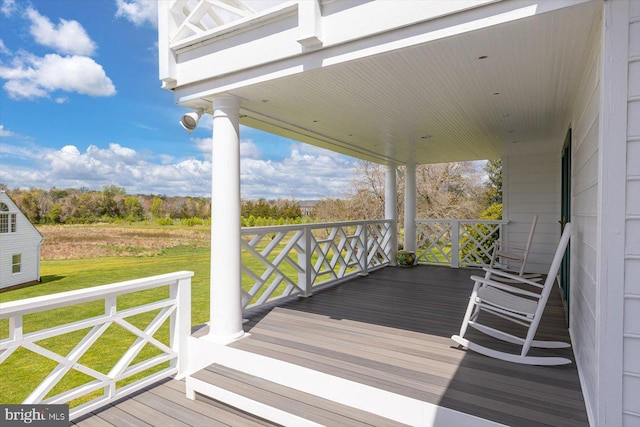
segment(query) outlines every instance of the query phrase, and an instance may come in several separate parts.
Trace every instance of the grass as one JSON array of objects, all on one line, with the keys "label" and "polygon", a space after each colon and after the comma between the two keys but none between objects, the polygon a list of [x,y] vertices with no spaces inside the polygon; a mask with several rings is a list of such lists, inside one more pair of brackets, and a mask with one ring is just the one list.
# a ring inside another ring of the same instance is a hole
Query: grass
[{"label": "grass", "polygon": [[[136,226],[115,225],[44,227],[40,229],[45,237],[41,267],[42,283],[0,293],[0,302],[10,301],[96,286],[183,270],[193,271],[192,286],[192,325],[199,325],[209,320],[210,268],[209,228],[205,226],[187,227],[161,227],[148,225]],[[21,347],[3,363],[0,370],[0,403],[20,403],[56,367],[57,363]],[[78,362],[106,375],[135,339],[134,335],[113,323],[86,354]],[[104,305],[101,300],[32,314],[23,319],[23,328],[26,333],[104,314]],[[168,286],[120,296],[117,301],[118,310],[168,298]],[[87,329],[40,341],[36,344],[64,356],[88,333]],[[51,396],[85,383],[91,378],[72,369],[48,395]],[[243,253],[243,264],[260,276],[266,267],[247,253]],[[158,312],[142,314],[126,320],[143,330]],[[147,345],[133,363],[145,360],[159,354],[159,350]],[[153,336],[165,344],[169,343],[168,322]],[[281,268],[287,276],[297,280],[297,270],[285,263]],[[8,319],[0,320],[0,339],[8,338]],[[253,279],[244,273],[242,287],[247,290],[253,286]],[[71,402],[72,406],[86,402],[97,395],[93,394]],[[151,373],[147,371],[123,382],[119,386]],[[268,256],[272,262],[279,252],[277,248]],[[269,242],[265,241],[256,250],[262,250]],[[281,284],[275,294],[281,293],[285,286]]]}]

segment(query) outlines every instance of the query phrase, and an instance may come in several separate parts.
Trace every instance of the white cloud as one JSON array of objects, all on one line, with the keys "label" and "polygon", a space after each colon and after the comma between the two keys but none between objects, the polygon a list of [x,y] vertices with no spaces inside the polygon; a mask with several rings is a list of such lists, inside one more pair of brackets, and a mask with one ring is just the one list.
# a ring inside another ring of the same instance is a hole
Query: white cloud
[{"label": "white cloud", "polygon": [[4,129],[4,125],[0,125],[0,137],[6,137],[13,136],[14,134],[14,132],[7,130]]},{"label": "white cloud", "polygon": [[259,159],[263,156],[261,152],[255,143],[251,140],[245,140],[241,141],[240,148],[240,153],[242,158],[251,159]]},{"label": "white cloud", "polygon": [[40,15],[33,7],[26,10],[26,16],[31,22],[30,31],[37,43],[52,48],[58,52],[66,54],[77,55],[92,55],[96,48],[95,44],[90,38],[81,24],[74,20],[68,21],[60,18],[60,22],[56,27],[47,17]]},{"label": "white cloud", "polygon": [[68,102],[68,98],[64,97],[56,97],[55,100],[56,103],[59,104],[63,104],[67,102]]},{"label": "white cloud", "polygon": [[197,138],[193,137],[189,140],[196,145],[197,150],[201,152],[206,160],[211,160],[212,142],[212,138]]},{"label": "white cloud", "polygon": [[49,54],[42,57],[38,57],[29,53],[22,52],[13,59],[11,66],[0,66],[0,78],[7,80],[4,86],[10,97],[14,99],[30,99],[49,96],[51,92],[58,90],[83,94],[93,96],[110,96],[116,93],[113,83],[106,75],[103,68],[92,59],[85,56],[62,56],[55,54]]},{"label": "white cloud", "polygon": [[[260,150],[255,143],[251,140],[241,140],[240,145],[240,154],[241,158],[257,159],[261,158],[262,154]],[[203,155],[206,160],[211,160],[212,146],[212,138],[193,138],[193,137],[189,139],[195,144],[197,148]]]},{"label": "white cloud", "polygon": [[[55,186],[59,188],[80,187],[99,189],[104,185],[115,185],[123,187],[130,193],[205,196],[210,196],[211,162],[207,160],[191,159],[177,160],[167,155],[150,158],[143,153],[116,143],[110,143],[105,149],[91,144],[84,152],[74,145],[68,145],[56,150],[32,145],[25,146],[2,144],[3,165],[0,169],[0,181],[10,187],[36,187],[45,189]],[[343,196],[350,185],[355,168],[353,160],[347,157],[295,143],[290,154],[282,162],[257,158],[251,142],[247,140],[244,144],[247,150],[241,161],[241,184],[242,196],[247,199],[268,198],[295,198],[301,200]],[[30,168],[19,165],[31,164]]]},{"label": "white cloud", "polygon": [[148,23],[155,27],[157,26],[158,4],[156,0],[116,0],[117,8],[116,17],[123,17],[138,26]]},{"label": "white cloud", "polygon": [[11,51],[7,48],[2,39],[0,39],[0,54],[10,55],[11,53]]},{"label": "white cloud", "polygon": [[247,198],[279,198],[318,199],[328,197],[342,197],[349,188],[355,169],[353,159],[313,147],[300,144],[293,144],[290,156],[279,162],[254,158],[243,158],[241,162],[241,179],[243,196]]},{"label": "white cloud", "polygon": [[15,0],[3,0],[2,4],[0,7],[0,12],[4,15],[8,17],[12,15],[17,9],[17,6]]}]

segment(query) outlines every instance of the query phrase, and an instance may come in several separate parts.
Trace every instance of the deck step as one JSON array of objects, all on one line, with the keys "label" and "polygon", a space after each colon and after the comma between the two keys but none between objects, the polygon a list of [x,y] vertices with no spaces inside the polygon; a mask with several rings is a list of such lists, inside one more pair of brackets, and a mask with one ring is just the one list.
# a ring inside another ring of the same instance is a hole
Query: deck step
[{"label": "deck step", "polygon": [[266,419],[283,425],[292,426],[401,426],[407,425],[395,421],[285,386],[273,382],[265,379],[218,364],[212,364],[190,376],[187,380],[188,385],[195,391],[209,397]]}]

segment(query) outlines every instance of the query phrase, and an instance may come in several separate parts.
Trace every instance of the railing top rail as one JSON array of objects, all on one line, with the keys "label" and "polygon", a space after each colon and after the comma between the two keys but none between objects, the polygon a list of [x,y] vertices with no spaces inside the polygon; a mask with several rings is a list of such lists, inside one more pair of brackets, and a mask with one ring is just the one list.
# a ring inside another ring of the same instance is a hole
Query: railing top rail
[{"label": "railing top rail", "polygon": [[180,280],[193,277],[194,273],[189,270],[171,273],[126,281],[76,290],[46,295],[2,303],[0,303],[0,319],[7,318],[17,314],[33,312],[34,311],[43,311],[56,308],[104,298],[121,294],[133,292],[171,283]]},{"label": "railing top rail", "polygon": [[509,220],[492,220],[470,219],[416,219],[416,223],[427,223],[450,222],[462,222],[466,223],[469,222],[479,224],[508,224]]},{"label": "railing top rail", "polygon": [[324,223],[292,224],[288,225],[274,226],[246,227],[242,227],[242,235],[250,234],[254,234],[266,232],[288,232],[308,228],[326,228],[338,226],[354,226],[370,224],[390,223],[393,220],[385,219],[380,219],[376,220],[369,220],[347,221]]}]

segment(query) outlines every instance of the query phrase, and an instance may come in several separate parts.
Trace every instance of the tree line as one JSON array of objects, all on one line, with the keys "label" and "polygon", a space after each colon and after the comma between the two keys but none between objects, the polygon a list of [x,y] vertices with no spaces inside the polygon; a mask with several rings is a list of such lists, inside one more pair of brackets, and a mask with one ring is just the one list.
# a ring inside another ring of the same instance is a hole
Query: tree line
[{"label": "tree line", "polygon": [[[104,186],[102,190],[91,190],[86,188],[72,189],[59,189],[55,187],[47,190],[37,188],[23,189],[9,189],[5,184],[0,184],[0,189],[5,191],[33,224],[85,224],[122,221],[135,222],[148,220],[155,221],[162,225],[170,225],[175,220],[181,220],[188,225],[203,224],[211,218],[211,200],[207,197],[151,195],[128,195],[125,188],[112,185]],[[268,225],[297,222],[302,215],[298,202],[289,200],[270,200],[261,199],[257,201],[246,200],[242,202],[243,225]]]},{"label": "tree line", "polygon": [[[151,195],[129,195],[124,188],[113,185],[103,186],[102,190],[78,189],[8,189],[6,185],[0,183],[0,190],[5,190],[30,220],[36,224],[85,224],[101,222],[127,221],[132,222],[150,220],[169,226],[176,219],[188,225],[202,224],[211,218],[211,199],[206,197]],[[499,159],[486,162],[483,175],[473,162],[460,162],[424,165],[418,165],[416,169],[417,218],[476,218],[501,215],[502,165]],[[294,200],[243,200],[241,208],[242,226],[279,225],[306,222],[328,222],[384,218],[386,166],[360,161],[350,187],[341,198],[326,198],[319,201],[314,207],[309,217],[303,217],[299,202]],[[405,171],[401,166],[397,174],[397,212],[400,228],[403,228]]]}]

